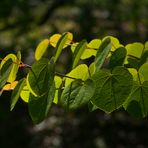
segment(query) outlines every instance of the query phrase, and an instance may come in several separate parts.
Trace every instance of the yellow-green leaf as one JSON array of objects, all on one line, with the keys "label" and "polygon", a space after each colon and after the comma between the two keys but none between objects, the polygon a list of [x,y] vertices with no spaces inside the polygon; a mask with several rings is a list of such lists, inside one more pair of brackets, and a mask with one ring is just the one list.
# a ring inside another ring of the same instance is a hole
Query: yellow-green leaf
[{"label": "yellow-green leaf", "polygon": [[[67,76],[72,77],[78,79],[82,79],[84,81],[89,77],[88,68],[86,64],[81,64],[78,66],[69,73],[68,72]],[[68,78],[66,78],[65,82],[65,86],[69,85],[74,79]]]},{"label": "yellow-green leaf", "polygon": [[96,53],[97,51],[93,49],[86,49],[83,53],[81,57],[82,60],[89,58],[92,56],[96,56]]},{"label": "yellow-green leaf", "polygon": [[90,64],[89,69],[89,73],[91,77],[94,73],[95,73],[96,69],[95,63],[94,62]]},{"label": "yellow-green leaf", "polygon": [[136,69],[134,68],[128,68],[128,70],[131,74],[133,76],[133,80],[136,81],[137,81],[137,75],[138,73]]},{"label": "yellow-green leaf", "polygon": [[107,37],[103,38],[103,42],[106,38],[110,38],[112,44],[111,51],[114,51],[118,48],[123,46],[124,45],[120,44],[119,40],[116,38],[112,36],[105,36]]},{"label": "yellow-green leaf", "polygon": [[144,49],[144,45],[142,43],[134,42],[136,43],[129,44],[124,47],[127,49],[127,55],[129,55],[130,57],[130,55],[135,57],[140,58]]},{"label": "yellow-green leaf", "polygon": [[96,51],[97,53],[96,49],[98,49],[101,43],[101,40],[97,39],[94,39],[88,43],[87,46],[87,47],[84,51],[81,57],[81,59],[86,59],[91,57],[92,56],[96,56]]},{"label": "yellow-green leaf", "polygon": [[56,89],[60,89],[59,88],[62,83],[62,78],[58,76],[55,76],[54,78],[56,90],[55,92],[55,96],[53,101],[56,105],[58,102],[58,90]]},{"label": "yellow-green leaf", "polygon": [[15,81],[17,72],[18,72],[19,64],[20,62],[17,57],[13,54],[8,54],[2,61],[0,66],[0,70],[1,69],[5,62],[9,60],[10,59],[13,61],[12,66],[11,73],[10,71],[9,77],[7,81],[7,82],[11,82],[10,83],[14,81]]},{"label": "yellow-green leaf", "polygon": [[98,49],[101,44],[101,40],[99,39],[94,39],[90,41],[87,46],[88,48],[97,49]]},{"label": "yellow-green leaf", "polygon": [[[54,47],[56,47],[59,40],[61,36],[61,34],[55,34],[51,36],[49,40],[50,44]],[[73,38],[73,34],[69,32],[67,32],[68,37],[66,42],[63,48],[65,48],[72,42]]]},{"label": "yellow-green leaf", "polygon": [[30,92],[27,86],[28,85],[24,86],[20,94],[21,99],[25,102],[28,103],[29,101]]},{"label": "yellow-green leaf", "polygon": [[51,36],[49,40],[51,46],[52,45],[54,47],[56,47],[57,43],[61,36],[61,34],[55,34]]},{"label": "yellow-green leaf", "polygon": [[41,59],[42,55],[43,56],[47,49],[49,44],[49,40],[48,39],[44,39],[44,40],[40,42],[35,51],[35,59],[37,60]]},{"label": "yellow-green leaf", "polygon": [[140,67],[139,72],[143,77],[144,79],[144,81],[148,81],[148,62],[145,63]]},{"label": "yellow-green leaf", "polygon": [[145,50],[148,50],[148,41],[146,42],[145,43]]}]

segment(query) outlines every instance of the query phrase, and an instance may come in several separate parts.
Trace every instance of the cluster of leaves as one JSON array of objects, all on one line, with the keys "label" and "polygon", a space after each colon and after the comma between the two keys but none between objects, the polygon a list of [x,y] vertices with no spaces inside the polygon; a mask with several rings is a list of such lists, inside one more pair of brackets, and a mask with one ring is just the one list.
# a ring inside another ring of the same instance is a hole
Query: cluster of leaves
[{"label": "cluster of leaves", "polygon": [[[111,36],[108,36],[102,39],[94,39],[88,43],[87,43],[86,39],[76,43],[73,42],[73,35],[69,32],[62,34],[55,34],[48,39],[45,39],[39,43],[35,51],[35,62],[31,66],[23,63],[21,60],[21,53],[13,54],[8,54],[5,58],[1,59],[0,68],[0,83],[1,95],[3,91],[12,90],[11,105],[10,109],[12,111],[19,98],[28,103],[29,113],[34,123],[39,123],[46,118],[53,103],[62,105],[67,110],[75,110],[87,104],[91,112],[99,108],[108,114],[122,107],[131,114],[137,117],[146,117],[148,114],[148,48],[148,41],[144,44],[137,42],[123,46],[118,40],[118,39]],[[68,46],[70,47],[73,58],[73,62],[70,73],[65,74],[59,73],[55,71],[55,67],[63,49]],[[17,81],[18,68],[28,68],[29,70],[25,77]],[[43,57],[49,46],[53,46],[55,49],[54,55],[49,59]],[[81,64],[82,61],[93,56],[95,60],[89,65]]]}]

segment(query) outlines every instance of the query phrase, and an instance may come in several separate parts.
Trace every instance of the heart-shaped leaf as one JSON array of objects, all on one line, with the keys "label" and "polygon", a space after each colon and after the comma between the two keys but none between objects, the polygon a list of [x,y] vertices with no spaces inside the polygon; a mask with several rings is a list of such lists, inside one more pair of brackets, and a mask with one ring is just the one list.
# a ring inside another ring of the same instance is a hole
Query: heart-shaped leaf
[{"label": "heart-shaped leaf", "polygon": [[131,75],[126,68],[122,67],[115,67],[111,72],[108,70],[103,69],[98,72],[94,74],[93,78],[94,82],[96,85],[96,87],[94,95],[91,101],[93,102],[93,104],[100,108],[102,110],[108,113],[109,113],[121,107],[124,102],[127,98],[131,91],[133,80]]}]

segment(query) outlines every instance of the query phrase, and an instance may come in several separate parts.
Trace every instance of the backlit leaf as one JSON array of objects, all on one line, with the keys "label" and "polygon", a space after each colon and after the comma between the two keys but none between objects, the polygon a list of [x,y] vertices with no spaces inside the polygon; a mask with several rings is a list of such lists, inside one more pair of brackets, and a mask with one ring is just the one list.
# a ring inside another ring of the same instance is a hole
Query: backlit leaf
[{"label": "backlit leaf", "polygon": [[12,67],[12,60],[10,59],[6,61],[2,66],[0,70],[0,89],[3,88],[9,77]]},{"label": "backlit leaf", "polygon": [[29,101],[30,92],[27,86],[28,85],[25,85],[22,90],[20,94],[21,99],[25,102],[28,103]]},{"label": "backlit leaf", "polygon": [[[55,35],[51,36],[49,40],[51,45],[54,47],[56,47],[59,40],[61,36],[61,34],[53,34]],[[63,48],[65,48],[72,42],[73,38],[73,34],[69,32],[67,32],[68,37],[66,42]]]},{"label": "backlit leaf", "polygon": [[88,43],[87,46],[87,47],[84,51],[81,57],[81,59],[86,59],[91,57],[92,56],[96,56],[97,50],[99,47],[101,43],[101,40],[97,39],[94,39]]},{"label": "backlit leaf", "polygon": [[[142,54],[144,51],[144,45],[142,43],[136,42],[135,43],[129,44],[125,46],[125,47],[127,51],[127,57],[125,61],[125,64],[130,63],[130,59],[133,60],[131,59],[135,60],[134,59],[136,60],[140,58],[141,58]],[[134,65],[135,62],[134,61],[132,65]]]},{"label": "backlit leaf", "polygon": [[40,42],[35,51],[35,59],[37,60],[41,59],[42,55],[43,56],[47,49],[49,44],[49,40],[48,39],[44,39],[44,40]]},{"label": "backlit leaf", "polygon": [[11,82],[10,83],[14,81],[15,81],[17,73],[19,68],[19,64],[20,62],[17,57],[13,54],[8,54],[2,61],[0,66],[0,70],[1,69],[6,61],[10,59],[13,61],[12,66],[11,73],[10,71],[9,77],[7,81],[7,82]]},{"label": "backlit leaf", "polygon": [[144,81],[148,81],[148,62],[145,63],[140,67],[139,72],[143,77],[144,79]]},{"label": "backlit leaf", "polygon": [[125,47],[127,50],[127,55],[131,56],[130,55],[132,56],[136,56],[134,57],[140,58],[144,49],[144,45],[141,43],[136,42],[131,44],[126,45],[126,47]]},{"label": "backlit leaf", "polygon": [[90,41],[87,46],[88,48],[97,49],[98,49],[101,44],[101,40],[99,39],[94,39]]},{"label": "backlit leaf", "polygon": [[[54,77],[55,85],[56,89],[59,89],[62,83],[62,78],[58,76],[56,76]],[[55,95],[53,102],[56,104],[58,103],[58,90],[56,90]]]},{"label": "backlit leaf", "polygon": [[128,70],[131,74],[133,76],[133,80],[136,81],[137,81],[137,79],[138,71],[134,68],[128,68]]},{"label": "backlit leaf", "polygon": [[54,47],[56,47],[57,43],[61,36],[61,34],[55,34],[51,36],[49,40],[50,44]]},{"label": "backlit leaf", "polygon": [[[89,77],[88,68],[86,64],[81,64],[79,65],[69,73],[66,75],[73,78],[80,79],[84,81]],[[65,81],[65,86],[69,85],[74,79],[68,78],[66,78]]]},{"label": "backlit leaf", "polygon": [[96,53],[97,51],[93,49],[85,49],[81,57],[79,58],[83,60],[86,59],[90,58],[92,56],[96,56]]},{"label": "backlit leaf", "polygon": [[110,38],[112,44],[111,51],[115,51],[117,48],[122,47],[123,47],[122,43],[121,45],[118,39],[112,36],[105,36],[107,37],[103,38],[103,42],[106,38]]},{"label": "backlit leaf", "polygon": [[89,69],[89,75],[91,76],[95,73],[96,69],[95,63],[94,62],[90,64]]}]

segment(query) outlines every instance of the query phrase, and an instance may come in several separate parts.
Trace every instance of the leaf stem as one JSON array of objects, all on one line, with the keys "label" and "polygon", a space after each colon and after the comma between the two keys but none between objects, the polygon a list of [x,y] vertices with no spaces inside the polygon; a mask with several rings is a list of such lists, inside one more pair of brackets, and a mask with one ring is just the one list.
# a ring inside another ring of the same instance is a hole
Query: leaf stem
[{"label": "leaf stem", "polygon": [[[17,65],[21,68],[31,68],[31,66],[27,64],[24,64],[22,61],[19,63],[13,61],[12,63]],[[2,61],[6,62],[6,60],[5,60],[1,58],[0,57],[0,61]]]},{"label": "leaf stem", "polygon": [[59,76],[68,78],[76,80],[74,79],[78,79],[70,76],[68,76],[58,72],[55,72],[55,74]]},{"label": "leaf stem", "polygon": [[142,85],[139,73],[138,71],[137,74],[140,85]]}]

